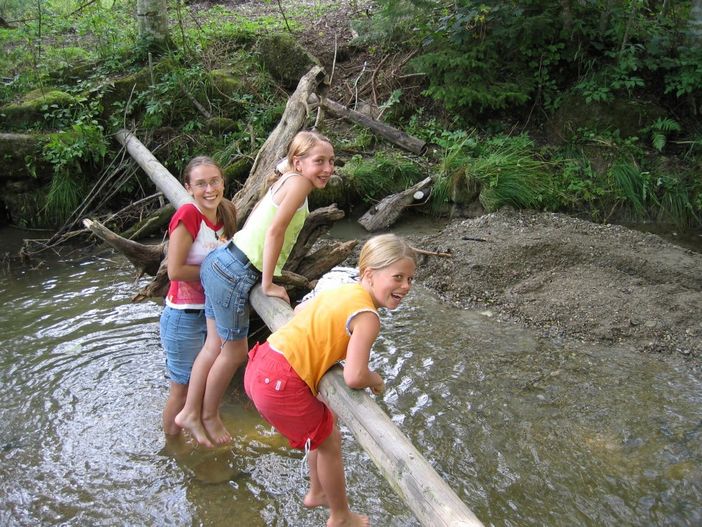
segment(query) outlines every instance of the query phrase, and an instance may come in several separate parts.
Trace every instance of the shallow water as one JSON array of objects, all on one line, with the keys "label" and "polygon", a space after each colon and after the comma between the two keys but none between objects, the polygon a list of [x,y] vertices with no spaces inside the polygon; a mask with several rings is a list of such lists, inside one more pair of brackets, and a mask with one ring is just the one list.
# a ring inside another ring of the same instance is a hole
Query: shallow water
[{"label": "shallow water", "polygon": [[[418,285],[397,311],[384,314],[384,330],[371,359],[386,380],[387,392],[377,401],[485,525],[505,526],[702,525],[702,382],[674,364],[624,350],[546,341],[480,313],[447,306]],[[323,526],[326,514],[302,508],[301,454],[290,450],[258,417],[236,387],[230,389],[224,408],[225,422],[236,439],[231,447],[206,451],[185,442],[166,444],[160,431],[160,415],[167,391],[158,333],[159,305],[129,303],[136,289],[131,266],[121,256],[92,256],[77,262],[55,262],[48,269],[0,276],[4,308],[0,314],[1,345],[0,525],[174,525]],[[344,428],[345,463],[351,503],[380,526],[417,526],[417,522]]]}]

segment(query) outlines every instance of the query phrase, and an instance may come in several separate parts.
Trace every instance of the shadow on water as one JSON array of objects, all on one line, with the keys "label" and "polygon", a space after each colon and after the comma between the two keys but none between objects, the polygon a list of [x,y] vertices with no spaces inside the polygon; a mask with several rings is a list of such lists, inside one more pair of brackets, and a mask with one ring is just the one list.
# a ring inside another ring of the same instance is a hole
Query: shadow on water
[{"label": "shadow on water", "polygon": [[[378,402],[485,525],[506,526],[699,525],[702,521],[702,382],[687,373],[654,358],[617,349],[549,342],[483,314],[449,307],[418,285],[397,311],[383,315],[384,331],[373,351],[372,362],[385,378],[388,389]],[[185,440],[166,443],[160,430],[160,414],[167,390],[158,335],[159,305],[129,303],[136,288],[130,265],[119,256],[73,263],[56,262],[46,271],[0,276],[0,290],[5,307],[0,314],[1,345],[0,520],[1,525],[176,525],[317,526],[325,523],[324,511],[308,511],[300,504],[304,491],[300,453],[289,450],[284,440],[263,423],[237,388],[229,391],[224,406],[224,420],[236,439],[230,447],[206,451]],[[416,521],[348,433],[343,429],[347,480],[352,504],[382,526],[417,526]]]}]

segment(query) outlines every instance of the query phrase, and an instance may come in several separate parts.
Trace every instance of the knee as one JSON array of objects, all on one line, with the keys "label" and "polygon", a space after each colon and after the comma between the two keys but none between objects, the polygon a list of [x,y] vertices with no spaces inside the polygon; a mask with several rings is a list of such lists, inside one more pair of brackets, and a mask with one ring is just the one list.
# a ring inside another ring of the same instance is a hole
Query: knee
[{"label": "knee", "polygon": [[339,431],[337,427],[333,425],[330,435],[321,443],[319,447],[319,451],[328,454],[341,454],[341,436]]},{"label": "knee", "polygon": [[222,351],[232,362],[243,363],[247,356],[248,352],[248,348],[247,343],[245,338],[240,340],[230,341],[226,341],[222,347]]}]

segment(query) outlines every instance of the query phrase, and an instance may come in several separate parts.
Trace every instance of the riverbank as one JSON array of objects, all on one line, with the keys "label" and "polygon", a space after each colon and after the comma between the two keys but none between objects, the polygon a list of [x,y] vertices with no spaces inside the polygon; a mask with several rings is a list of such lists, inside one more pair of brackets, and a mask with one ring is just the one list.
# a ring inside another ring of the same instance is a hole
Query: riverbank
[{"label": "riverbank", "polygon": [[658,236],[613,225],[601,225],[558,214],[503,210],[479,218],[454,220],[436,234],[408,236],[416,246],[429,250],[451,253],[451,257],[423,257],[416,278],[454,304],[480,310],[488,316],[519,323],[535,329],[543,336],[559,339],[575,339],[585,342],[612,343],[674,360],[682,359],[686,365],[699,373],[702,368],[702,254],[671,244]]}]

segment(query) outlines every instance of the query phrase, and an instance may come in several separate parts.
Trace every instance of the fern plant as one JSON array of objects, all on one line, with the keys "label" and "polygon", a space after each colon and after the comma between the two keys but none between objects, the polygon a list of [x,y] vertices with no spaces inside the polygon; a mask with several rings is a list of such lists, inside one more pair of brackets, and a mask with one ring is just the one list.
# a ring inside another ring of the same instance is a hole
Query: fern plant
[{"label": "fern plant", "polygon": [[671,133],[678,132],[681,130],[681,126],[674,120],[670,118],[658,118],[651,126],[643,131],[650,133],[651,144],[657,151],[662,152],[667,143],[668,137]]}]

